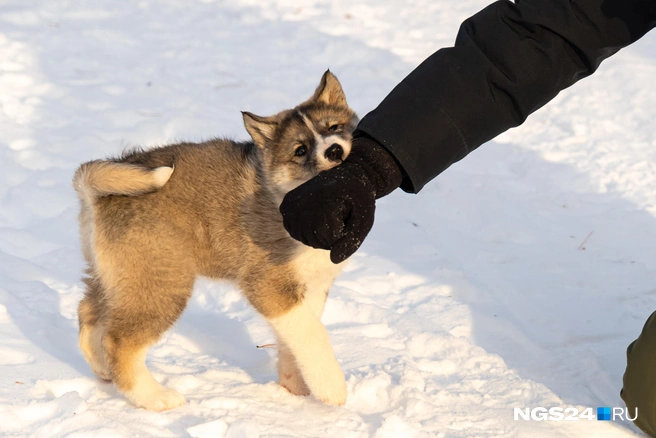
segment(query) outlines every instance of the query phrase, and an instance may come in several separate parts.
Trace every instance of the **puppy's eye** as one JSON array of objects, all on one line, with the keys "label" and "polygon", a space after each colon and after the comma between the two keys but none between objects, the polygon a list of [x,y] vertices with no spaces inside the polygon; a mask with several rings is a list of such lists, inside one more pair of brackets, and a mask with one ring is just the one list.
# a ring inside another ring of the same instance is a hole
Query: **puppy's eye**
[{"label": "puppy's eye", "polygon": [[329,132],[334,132],[340,129],[340,125],[336,124],[332,124],[328,129]]},{"label": "puppy's eye", "polygon": [[307,147],[304,145],[302,145],[295,149],[295,156],[300,157],[305,156],[307,153]]}]

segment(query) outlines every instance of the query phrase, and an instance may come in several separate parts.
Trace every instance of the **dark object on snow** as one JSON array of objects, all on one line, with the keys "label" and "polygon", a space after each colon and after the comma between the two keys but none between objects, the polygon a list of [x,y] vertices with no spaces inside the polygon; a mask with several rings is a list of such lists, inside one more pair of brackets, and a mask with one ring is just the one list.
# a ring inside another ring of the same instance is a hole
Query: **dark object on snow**
[{"label": "dark object on snow", "polygon": [[651,437],[656,437],[656,311],[647,320],[639,337],[628,346],[627,353],[627,367],[623,379],[623,388],[620,394],[629,409],[629,413],[633,417],[636,407],[638,411],[638,417],[633,423]]},{"label": "dark object on snow", "polygon": [[291,191],[286,195],[280,207],[285,227],[292,237],[311,247],[332,250],[330,255],[332,263],[341,263],[353,254],[359,247],[373,225],[374,220],[375,200],[390,193],[401,184],[402,174],[394,159],[384,148],[365,136],[353,138],[351,153],[342,164],[330,170],[321,173],[306,183]]}]

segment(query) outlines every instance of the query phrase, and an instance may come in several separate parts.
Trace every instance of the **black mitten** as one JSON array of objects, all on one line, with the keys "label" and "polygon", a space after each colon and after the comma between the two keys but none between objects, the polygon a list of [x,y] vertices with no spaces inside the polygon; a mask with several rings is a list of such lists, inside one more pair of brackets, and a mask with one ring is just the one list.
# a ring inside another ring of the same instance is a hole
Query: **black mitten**
[{"label": "black mitten", "polygon": [[339,166],[323,172],[290,192],[284,198],[280,208],[285,228],[292,237],[311,247],[329,250],[332,263],[341,263],[353,254],[360,246],[374,223],[375,200],[390,193],[402,183],[402,173],[398,164],[391,154],[374,140],[366,136],[357,134],[353,140],[351,153]]}]

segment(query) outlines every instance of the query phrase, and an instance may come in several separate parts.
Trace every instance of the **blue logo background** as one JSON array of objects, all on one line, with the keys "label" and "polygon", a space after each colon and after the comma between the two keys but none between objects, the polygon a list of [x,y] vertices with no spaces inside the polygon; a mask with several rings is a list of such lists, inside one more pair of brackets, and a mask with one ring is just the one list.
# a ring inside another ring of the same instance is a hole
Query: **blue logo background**
[{"label": "blue logo background", "polygon": [[600,421],[610,421],[611,417],[611,408],[609,407],[598,407],[597,410],[597,420]]}]

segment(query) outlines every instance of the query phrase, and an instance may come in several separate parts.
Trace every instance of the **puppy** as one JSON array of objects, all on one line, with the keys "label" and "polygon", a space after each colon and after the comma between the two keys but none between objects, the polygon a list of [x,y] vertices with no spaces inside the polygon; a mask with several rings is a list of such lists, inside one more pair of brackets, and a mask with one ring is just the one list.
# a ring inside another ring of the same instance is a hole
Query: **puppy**
[{"label": "puppy", "polygon": [[350,152],[351,136],[357,122],[336,77],[327,70],[313,96],[296,107],[265,118],[244,111],[243,120],[252,142],[216,139],[201,143],[183,143],[123,154],[122,158],[87,162],[79,167],[72,181],[81,201],[80,224],[83,252],[88,265],[85,295],[79,305],[79,345],[88,364],[100,378],[111,381],[134,405],[158,412],[185,404],[181,394],[156,382],[145,365],[147,351],[177,320],[187,305],[197,275],[230,280],[237,284],[253,307],[268,320],[277,338],[279,383],[295,395],[313,395],[327,404],[342,405],[346,398],[345,380],[330,343],[328,333],[320,321],[328,291],[341,268],[330,261],[328,251],[312,249],[293,240],[284,229],[278,207],[286,193],[321,172],[340,164]]}]

